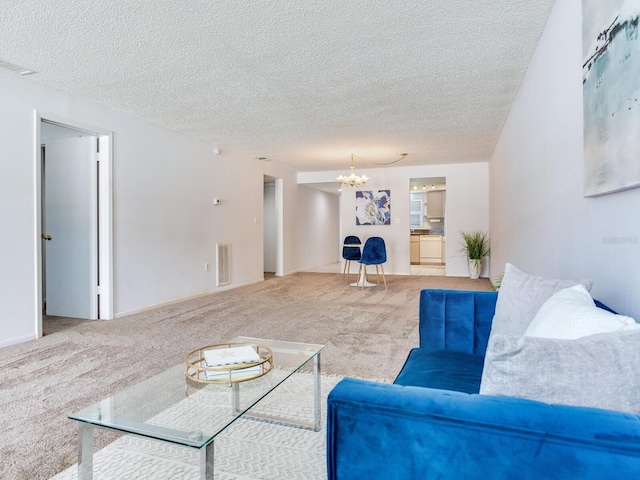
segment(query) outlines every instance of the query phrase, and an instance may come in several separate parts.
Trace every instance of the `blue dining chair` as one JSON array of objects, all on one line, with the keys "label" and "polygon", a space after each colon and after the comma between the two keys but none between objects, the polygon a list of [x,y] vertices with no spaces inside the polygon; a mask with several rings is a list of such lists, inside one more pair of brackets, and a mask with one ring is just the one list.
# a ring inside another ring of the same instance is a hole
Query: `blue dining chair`
[{"label": "blue dining chair", "polygon": [[[378,282],[379,286],[379,277],[378,266],[379,264],[382,271],[385,288],[387,288],[386,279],[384,272],[383,263],[387,261],[385,241],[380,237],[370,237],[365,243],[359,262],[360,263],[359,272],[360,275],[360,269],[364,266],[364,279],[366,281],[367,274],[366,267],[368,265],[375,265]],[[364,288],[364,281],[363,282],[362,288]]]},{"label": "blue dining chair", "polygon": [[[361,252],[360,248],[361,242],[358,236],[347,236],[343,243],[342,255],[345,262],[343,272],[343,277],[346,273],[347,278],[347,282],[349,280],[350,268],[350,262],[360,260],[361,256]],[[356,246],[347,246],[349,245],[358,245]]]}]

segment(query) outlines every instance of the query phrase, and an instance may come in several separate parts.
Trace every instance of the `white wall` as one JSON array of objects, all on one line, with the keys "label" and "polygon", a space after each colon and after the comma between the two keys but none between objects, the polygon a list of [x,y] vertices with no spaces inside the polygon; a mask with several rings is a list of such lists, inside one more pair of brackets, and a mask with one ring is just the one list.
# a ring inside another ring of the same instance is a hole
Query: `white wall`
[{"label": "white wall", "polygon": [[[262,224],[256,224],[254,218],[262,218],[262,171],[231,154],[214,156],[211,145],[129,118],[126,123],[114,126],[114,167],[115,271],[116,313],[122,315],[149,306],[215,290],[215,243],[231,243],[231,282],[236,285],[259,281],[262,277]],[[221,198],[221,205],[213,206],[212,198]],[[204,270],[205,261],[213,265],[210,272]],[[260,238],[259,250],[254,247]]]},{"label": "white wall", "polygon": [[[0,72],[0,221],[4,232],[0,237],[0,347],[37,337],[36,253],[41,241],[36,239],[35,110],[46,119],[48,114],[113,132],[114,264],[114,314],[121,316],[157,305],[219,290],[215,285],[215,243],[231,243],[231,287],[263,280],[263,180],[267,167],[262,163],[222,147],[223,155],[215,156],[212,145],[151,124],[114,110],[47,88],[9,73]],[[324,193],[310,194],[297,185],[295,173],[280,169],[274,177],[284,178],[285,188],[285,231],[285,271],[296,271],[317,259],[325,263],[325,253],[304,260],[296,250],[317,241],[321,229],[329,228],[330,236],[337,230],[321,210]],[[316,218],[316,228],[298,230],[300,217]],[[221,205],[213,207],[212,198],[221,198]],[[205,273],[204,262],[209,262],[213,268]]]},{"label": "white wall", "polygon": [[301,201],[295,205],[295,210],[292,215],[285,216],[285,222],[290,219],[292,230],[296,233],[297,239],[292,246],[292,253],[289,257],[291,268],[296,270],[307,269],[326,265],[340,261],[341,248],[339,242],[340,237],[339,196],[304,186],[296,186],[296,197]]},{"label": "white wall", "polygon": [[[358,173],[368,175],[370,179],[365,186],[356,189],[352,187],[344,187],[340,198],[341,224],[341,236],[358,235],[364,243],[368,237],[377,236],[384,238],[387,250],[387,261],[384,273],[410,275],[410,178],[446,177],[447,192],[446,197],[446,272],[448,276],[469,276],[465,257],[457,252],[461,248],[459,232],[473,230],[489,231],[489,221],[488,165],[485,161],[478,163],[422,166],[416,167],[360,168]],[[387,226],[356,226],[355,217],[355,190],[391,190],[391,212],[392,224]],[[332,171],[298,173],[298,183],[335,182],[336,176],[345,172]]]},{"label": "white wall", "polygon": [[271,177],[284,179],[284,273],[288,274],[330,264],[339,261],[340,255],[338,240],[340,235],[339,204],[339,197],[329,193],[297,184],[297,174],[288,170],[280,168],[275,164],[270,162],[264,164],[264,172]]},{"label": "white wall", "polygon": [[640,214],[640,188],[595,198],[584,198],[582,79],[581,14],[581,0],[563,0],[556,3],[490,161],[492,256],[491,270],[493,276],[502,271],[507,261],[530,273],[550,277],[589,278],[594,280],[592,294],[615,309],[640,319]]}]

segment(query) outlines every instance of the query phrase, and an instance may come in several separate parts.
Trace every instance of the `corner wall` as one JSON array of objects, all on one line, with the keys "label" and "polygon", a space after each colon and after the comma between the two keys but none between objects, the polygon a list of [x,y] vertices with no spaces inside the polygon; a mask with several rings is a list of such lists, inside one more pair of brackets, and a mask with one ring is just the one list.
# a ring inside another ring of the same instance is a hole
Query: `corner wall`
[{"label": "corner wall", "polygon": [[591,294],[619,311],[640,319],[640,297],[637,292],[640,281],[640,188],[595,198],[584,198],[582,79],[582,17],[580,0],[565,0],[556,2],[490,161],[490,224],[492,235],[492,277],[503,271],[505,262],[509,262],[530,273],[546,277],[589,278],[595,280]]},{"label": "corner wall", "polygon": [[298,185],[296,189],[296,197],[300,202],[295,204],[295,210],[292,215],[285,217],[285,227],[291,221],[296,238],[291,245],[289,260],[285,265],[290,267],[293,272],[322,266],[341,261],[341,250],[338,243],[340,239],[339,202],[339,196],[307,187]]},{"label": "corner wall", "polygon": [[[0,71],[0,223],[4,232],[0,237],[0,347],[34,339],[37,335],[37,262],[36,250],[41,242],[37,239],[34,118],[36,110],[46,118],[47,114],[113,132],[114,314],[119,317],[160,305],[263,280],[263,178],[266,168],[263,163],[227,148],[219,155],[213,155],[213,145],[152,124],[115,110],[40,85],[30,80]],[[285,264],[288,272],[307,267],[298,256],[291,253],[292,247],[314,242],[325,221],[315,195],[299,192],[295,173],[283,169],[274,175],[284,179],[285,237]],[[215,272],[215,243],[231,243],[231,286],[217,287]],[[308,232],[299,224],[300,212],[315,220],[317,227]],[[221,198],[221,205],[213,206],[212,198]],[[205,262],[211,265],[211,271],[205,271]]]},{"label": "corner wall", "polygon": [[264,163],[264,173],[270,177],[283,179],[284,213],[283,211],[284,224],[283,228],[284,270],[285,275],[334,263],[340,261],[339,238],[339,196],[298,184],[298,174],[287,169],[280,168],[275,163]]}]

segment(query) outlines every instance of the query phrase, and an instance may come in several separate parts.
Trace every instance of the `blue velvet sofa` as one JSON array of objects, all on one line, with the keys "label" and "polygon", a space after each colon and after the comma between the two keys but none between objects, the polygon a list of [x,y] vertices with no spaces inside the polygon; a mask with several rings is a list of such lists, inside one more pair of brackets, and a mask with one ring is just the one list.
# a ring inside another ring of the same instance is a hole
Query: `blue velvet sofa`
[{"label": "blue velvet sofa", "polygon": [[623,479],[640,478],[640,417],[620,412],[593,408],[553,405],[525,399],[478,395],[484,357],[498,293],[442,290],[422,290],[420,300],[420,347],[412,350],[394,385],[345,378],[329,393],[327,415],[327,463],[329,479],[492,479]]}]

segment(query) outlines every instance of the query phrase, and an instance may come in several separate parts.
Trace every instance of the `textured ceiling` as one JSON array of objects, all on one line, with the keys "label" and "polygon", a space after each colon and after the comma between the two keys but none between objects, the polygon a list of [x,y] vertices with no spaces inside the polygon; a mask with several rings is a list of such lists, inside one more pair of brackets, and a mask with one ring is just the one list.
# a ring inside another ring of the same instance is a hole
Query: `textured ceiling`
[{"label": "textured ceiling", "polygon": [[96,0],[6,0],[0,10],[0,59],[39,72],[25,78],[114,108],[212,143],[224,151],[233,151],[251,158],[263,156],[298,171],[330,170],[348,167],[351,152],[370,161],[396,160],[404,151],[410,154],[401,164],[411,165],[488,160],[551,9],[554,0],[501,0],[361,1],[333,0],[195,1],[173,0],[140,1]]}]

